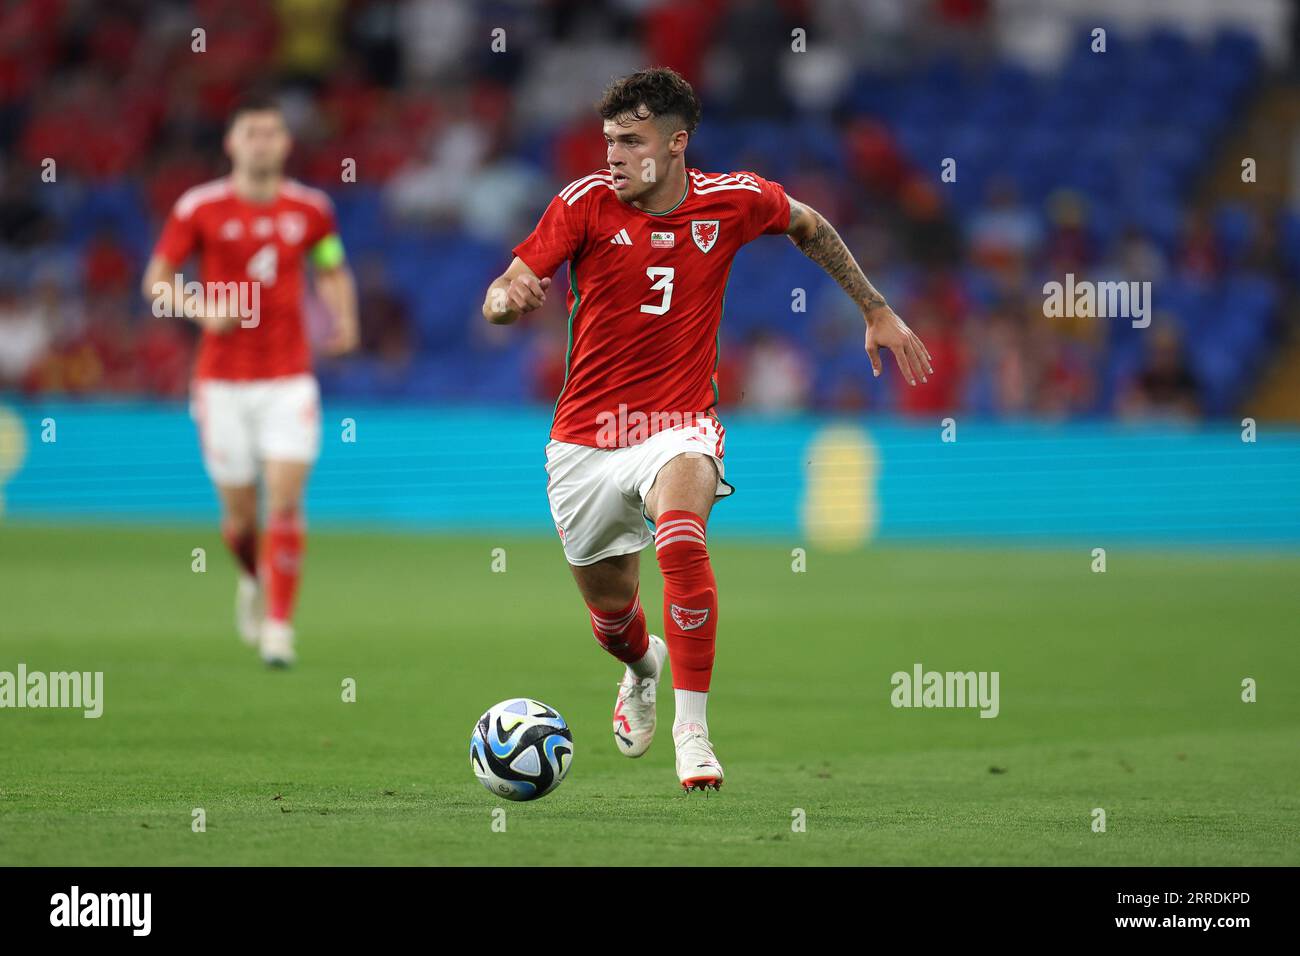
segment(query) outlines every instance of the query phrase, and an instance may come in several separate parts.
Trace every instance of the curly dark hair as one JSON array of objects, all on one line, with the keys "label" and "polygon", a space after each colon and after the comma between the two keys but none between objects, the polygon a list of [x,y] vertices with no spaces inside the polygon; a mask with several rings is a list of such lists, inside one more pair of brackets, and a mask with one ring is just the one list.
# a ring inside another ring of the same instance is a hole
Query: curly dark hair
[{"label": "curly dark hair", "polygon": [[701,104],[691,85],[674,70],[662,66],[644,70],[622,77],[609,85],[596,107],[602,119],[608,120],[629,114],[639,120],[654,118],[666,130],[670,124],[673,131],[683,129],[693,134],[701,118]]}]

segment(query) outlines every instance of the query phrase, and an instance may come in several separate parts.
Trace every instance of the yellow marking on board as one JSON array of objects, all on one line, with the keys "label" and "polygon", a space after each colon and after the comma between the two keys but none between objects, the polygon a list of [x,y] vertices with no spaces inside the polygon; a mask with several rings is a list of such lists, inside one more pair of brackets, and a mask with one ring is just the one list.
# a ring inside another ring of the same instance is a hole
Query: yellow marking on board
[{"label": "yellow marking on board", "polygon": [[25,460],[27,447],[26,436],[21,419],[8,408],[0,407],[0,516],[5,512],[5,501],[3,487],[9,477],[17,473]]},{"label": "yellow marking on board", "polygon": [[878,455],[876,446],[862,429],[840,425],[823,428],[812,438],[805,455],[805,488],[801,511],[802,526],[810,544],[833,550],[849,550],[861,546],[873,537],[877,529],[879,514],[877,495]]}]

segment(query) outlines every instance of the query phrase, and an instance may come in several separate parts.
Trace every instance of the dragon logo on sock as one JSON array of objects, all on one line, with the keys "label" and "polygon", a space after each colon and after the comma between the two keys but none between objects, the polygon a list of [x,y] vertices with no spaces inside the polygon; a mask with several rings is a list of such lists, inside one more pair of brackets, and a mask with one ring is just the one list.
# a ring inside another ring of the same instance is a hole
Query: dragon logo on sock
[{"label": "dragon logo on sock", "polygon": [[709,618],[709,609],[691,609],[672,604],[669,610],[675,623],[683,630],[689,630],[701,627]]}]

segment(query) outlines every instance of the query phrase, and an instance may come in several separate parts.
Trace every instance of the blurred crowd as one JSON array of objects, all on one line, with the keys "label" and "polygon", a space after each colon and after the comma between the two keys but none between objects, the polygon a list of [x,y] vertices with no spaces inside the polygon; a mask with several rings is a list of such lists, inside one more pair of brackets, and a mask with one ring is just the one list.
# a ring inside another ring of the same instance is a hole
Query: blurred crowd
[{"label": "blurred crowd", "polygon": [[[1060,50],[1036,53],[1035,73],[1008,61],[992,0],[788,0],[618,0],[611,2],[424,0],[202,0],[198,2],[33,0],[0,7],[0,391],[183,397],[195,335],[186,322],[153,319],[136,286],[163,217],[182,190],[226,171],[220,144],[229,107],[253,83],[278,89],[296,139],[291,174],[331,192],[361,295],[363,353],[319,369],[327,393],[412,400],[552,402],[563,379],[567,316],[559,296],[517,329],[488,328],[477,315],[482,293],[559,186],[604,165],[604,146],[591,106],[608,79],[648,64],[671,65],[695,84],[705,104],[704,123],[687,159],[704,170],[752,169],[824,213],[839,229],[867,273],[930,347],[938,373],[923,390],[873,383],[862,349],[862,318],[825,277],[781,238],[762,240],[740,254],[729,290],[719,377],[724,408],[972,412],[993,417],[1229,414],[1279,338],[1295,292],[1300,234],[1293,211],[1207,206],[1195,199],[1215,156],[1201,138],[1225,133],[1271,71],[1255,37],[1237,30],[1204,40],[1155,32],[1162,60],[1187,71],[1149,76],[1136,46],[1114,41],[1132,116],[1093,123],[1077,170],[1078,129],[1055,118],[1089,81],[1077,28],[1063,7]],[[1150,329],[1097,317],[1045,318],[1042,284],[1068,274],[1152,282],[1159,292]],[[1096,170],[1124,162],[1130,128],[1158,140],[1164,180],[1138,183],[1132,200]],[[1196,89],[1196,109],[1169,109],[1168,96],[1207,70],[1225,80]],[[1199,345],[1205,324],[1221,320],[1226,301],[1231,343],[1213,352]],[[957,186],[940,179],[942,157],[958,156]],[[1117,94],[1101,82],[1090,94],[1108,102]],[[791,55],[801,29],[809,52]]]}]

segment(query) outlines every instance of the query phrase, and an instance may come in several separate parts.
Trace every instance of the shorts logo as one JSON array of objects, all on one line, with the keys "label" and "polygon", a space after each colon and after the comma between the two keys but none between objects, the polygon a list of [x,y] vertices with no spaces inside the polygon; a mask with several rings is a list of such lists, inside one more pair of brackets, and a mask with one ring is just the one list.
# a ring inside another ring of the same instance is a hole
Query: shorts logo
[{"label": "shorts logo", "polygon": [[672,604],[669,610],[675,623],[683,630],[689,630],[701,627],[709,618],[709,609],[691,609]]},{"label": "shorts logo", "polygon": [[562,542],[565,542],[566,532],[564,528],[557,524],[555,526],[559,537]]},{"label": "shorts logo", "polygon": [[716,242],[719,234],[719,220],[692,220],[691,225],[692,238],[699,249],[705,253],[709,252]]}]

